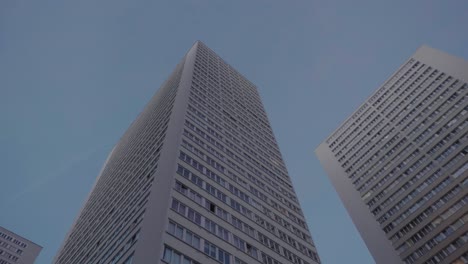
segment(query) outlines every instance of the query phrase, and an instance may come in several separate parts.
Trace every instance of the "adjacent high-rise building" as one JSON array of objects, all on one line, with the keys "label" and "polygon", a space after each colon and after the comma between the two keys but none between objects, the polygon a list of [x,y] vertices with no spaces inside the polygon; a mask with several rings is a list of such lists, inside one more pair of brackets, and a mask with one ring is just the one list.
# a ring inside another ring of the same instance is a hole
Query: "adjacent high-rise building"
[{"label": "adjacent high-rise building", "polygon": [[380,264],[391,263],[468,263],[468,122],[468,62],[423,45],[369,98],[334,132],[316,150],[317,155],[352,219],[376,262]]},{"label": "adjacent high-rise building", "polygon": [[84,206],[55,259],[55,263],[68,264],[80,263],[145,264],[163,263],[204,264],[216,263],[231,264],[282,264],[286,263],[303,264],[320,263],[303,214],[286,169],[258,93],[256,87],[201,42],[196,42],[166,81],[112,150]]},{"label": "adjacent high-rise building", "polygon": [[36,258],[39,254],[42,249],[42,247],[4,228],[0,226],[0,264],[33,264]]}]

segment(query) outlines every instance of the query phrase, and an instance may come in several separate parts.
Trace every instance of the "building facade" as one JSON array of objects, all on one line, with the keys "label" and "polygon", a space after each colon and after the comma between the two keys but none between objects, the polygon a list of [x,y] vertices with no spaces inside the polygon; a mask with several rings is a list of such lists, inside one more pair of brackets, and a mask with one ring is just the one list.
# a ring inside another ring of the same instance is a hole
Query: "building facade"
[{"label": "building facade", "polygon": [[42,249],[42,247],[12,232],[0,226],[0,264],[33,264],[36,258],[39,254]]},{"label": "building facade", "polygon": [[67,264],[80,263],[144,264],[148,263],[203,263],[244,264],[248,263],[281,264],[285,263],[304,264],[320,263],[319,258],[259,96],[256,87],[201,42],[196,42],[166,81],[112,150],[84,206],[55,259],[55,263]]},{"label": "building facade", "polygon": [[318,157],[363,239],[377,263],[468,263],[468,155],[468,62],[423,45],[324,142],[315,150]]}]

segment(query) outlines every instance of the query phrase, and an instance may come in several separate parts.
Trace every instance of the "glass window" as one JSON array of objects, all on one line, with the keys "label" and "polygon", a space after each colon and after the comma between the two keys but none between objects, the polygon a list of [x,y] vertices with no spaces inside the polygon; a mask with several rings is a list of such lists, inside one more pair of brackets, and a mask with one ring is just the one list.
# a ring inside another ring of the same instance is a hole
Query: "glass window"
[{"label": "glass window", "polygon": [[172,259],[170,263],[173,264],[180,264],[181,256],[179,253],[175,252],[173,252]]},{"label": "glass window", "polygon": [[190,244],[191,244],[192,240],[192,236],[193,237],[191,232],[187,231],[186,230],[185,241]]},{"label": "glass window", "polygon": [[208,255],[214,258],[216,257],[216,247],[210,243],[206,241],[205,240],[205,245],[204,252]]},{"label": "glass window", "polygon": [[170,249],[166,247],[164,251],[163,260],[169,263],[170,263],[172,255],[172,249]]},{"label": "glass window", "polygon": [[200,248],[200,238],[196,236],[193,236],[192,245],[194,247],[198,249]]},{"label": "glass window", "polygon": [[133,260],[133,253],[122,263],[125,264],[132,264]]},{"label": "glass window", "polygon": [[181,226],[176,226],[175,235],[176,237],[181,238],[182,238],[183,234],[183,228],[179,227]]},{"label": "glass window", "polygon": [[171,222],[169,224],[169,229],[168,229],[171,234],[174,234],[175,232],[175,224]]}]

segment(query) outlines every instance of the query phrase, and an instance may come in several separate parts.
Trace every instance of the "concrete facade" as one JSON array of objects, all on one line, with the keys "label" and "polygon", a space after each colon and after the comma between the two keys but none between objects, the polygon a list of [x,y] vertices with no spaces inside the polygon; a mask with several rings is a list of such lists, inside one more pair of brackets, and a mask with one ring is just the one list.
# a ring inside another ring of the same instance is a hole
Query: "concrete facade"
[{"label": "concrete facade", "polygon": [[42,249],[42,247],[32,242],[27,239],[12,232],[0,226],[0,264],[33,264],[36,258],[39,254]]},{"label": "concrete facade", "polygon": [[283,263],[306,264],[320,263],[319,258],[260,99],[256,87],[201,42],[196,42],[163,85],[113,149],[100,174],[92,191],[55,259],[55,263],[71,264],[76,263],[136,263],[233,264],[254,263],[277,264]]},{"label": "concrete facade", "polygon": [[336,190],[372,255],[376,263],[468,263],[468,165],[468,62],[423,45],[367,100],[327,139],[317,147],[316,153]]}]

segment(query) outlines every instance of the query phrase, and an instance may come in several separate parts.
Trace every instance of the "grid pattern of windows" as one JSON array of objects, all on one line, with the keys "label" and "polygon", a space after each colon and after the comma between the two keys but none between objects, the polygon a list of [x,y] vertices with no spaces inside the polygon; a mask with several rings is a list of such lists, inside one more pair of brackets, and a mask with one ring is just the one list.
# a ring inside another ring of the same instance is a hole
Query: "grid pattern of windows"
[{"label": "grid pattern of windows", "polygon": [[[324,143],[340,166],[356,191],[401,258],[406,263],[438,263],[455,254],[461,256],[466,235],[454,231],[462,225],[466,226],[464,213],[468,212],[466,196],[468,176],[466,170],[468,166],[468,82],[420,59],[411,58],[338,129]],[[442,254],[430,249],[441,244],[450,246],[450,252]]]},{"label": "grid pattern of windows", "polygon": [[41,249],[38,245],[28,241],[22,237],[0,226],[0,263],[5,264],[23,263],[27,264],[29,263],[33,263],[35,258]]},{"label": "grid pattern of windows", "polygon": [[180,79],[184,64],[180,63],[170,77],[148,104],[144,110],[134,122],[114,148],[105,164],[97,182],[72,229],[55,260],[56,263],[118,263],[124,255],[133,250],[138,238],[136,234],[143,220],[155,173],[158,167],[158,162]]},{"label": "grid pattern of windows", "polygon": [[[197,229],[191,230],[184,226],[186,232],[195,232],[202,243],[195,248],[221,263],[286,263],[305,264],[320,263],[301,209],[258,94],[257,88],[203,44],[198,45],[183,128],[174,188],[176,192],[170,208],[207,232],[201,232]],[[227,243],[215,243],[216,239]],[[185,238],[176,235],[180,240]],[[194,202],[197,206],[189,206]]]},{"label": "grid pattern of windows", "polygon": [[168,246],[165,246],[162,260],[166,263],[171,264],[200,264],[200,263],[195,261],[183,254],[179,252]]},{"label": "grid pattern of windows", "polygon": [[[165,83],[124,135],[111,153],[90,196],[54,263],[73,263],[116,264],[136,262],[148,263],[156,261],[171,264],[221,263],[225,264],[272,263],[316,264],[320,261],[299,203],[262,104],[256,87],[202,43],[197,42]],[[162,244],[153,245],[157,238]],[[160,259],[150,259],[150,255]]]}]

